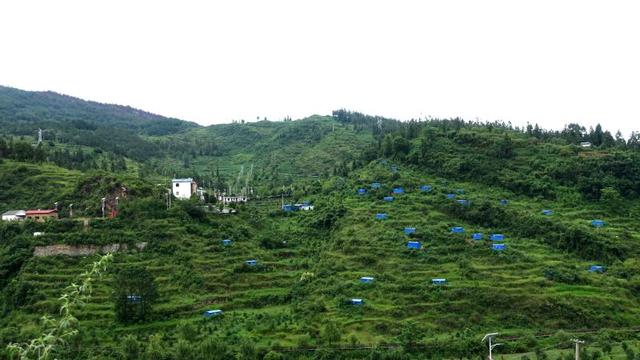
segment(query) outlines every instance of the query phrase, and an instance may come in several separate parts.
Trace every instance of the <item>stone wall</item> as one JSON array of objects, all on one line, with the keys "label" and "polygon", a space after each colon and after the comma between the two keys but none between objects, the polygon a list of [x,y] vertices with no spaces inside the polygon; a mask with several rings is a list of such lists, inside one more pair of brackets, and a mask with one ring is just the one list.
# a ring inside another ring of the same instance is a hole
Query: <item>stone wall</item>
[{"label": "stone wall", "polygon": [[[126,251],[128,247],[127,244],[120,244],[116,243],[102,246],[92,245],[70,245],[62,244],[42,246],[36,246],[34,250],[34,256],[40,257],[47,256],[63,255],[72,256],[85,256],[97,253],[106,253],[111,252]],[[147,244],[146,242],[141,242],[134,244],[138,250],[143,250]]]}]

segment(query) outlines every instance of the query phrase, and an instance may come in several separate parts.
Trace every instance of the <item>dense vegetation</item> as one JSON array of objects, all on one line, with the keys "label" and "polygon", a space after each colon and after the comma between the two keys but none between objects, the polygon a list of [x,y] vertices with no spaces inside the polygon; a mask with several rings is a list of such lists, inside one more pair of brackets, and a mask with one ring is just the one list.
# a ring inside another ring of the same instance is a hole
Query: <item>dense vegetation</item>
[{"label": "dense vegetation", "polygon": [[[483,334],[500,330],[504,359],[562,359],[571,356],[571,336],[588,340],[582,359],[612,358],[635,359],[637,325],[640,320],[640,263],[638,259],[640,200],[640,154],[636,134],[625,140],[598,127],[589,131],[574,124],[561,131],[547,131],[531,125],[522,129],[501,123],[482,124],[453,119],[434,119],[403,122],[339,110],[331,116],[315,116],[297,121],[238,123],[201,128],[179,123],[158,130],[150,114],[129,121],[125,115],[112,123],[153,147],[135,154],[99,143],[79,143],[61,135],[37,146],[23,137],[34,133],[29,121],[20,122],[29,132],[4,125],[0,147],[0,211],[18,208],[46,208],[58,201],[63,219],[44,223],[0,223],[0,344],[20,343],[39,336],[43,330],[38,319],[43,315],[57,316],[60,295],[96,260],[97,256],[33,256],[35,247],[47,245],[120,246],[102,279],[94,281],[92,296],[76,310],[78,332],[52,350],[57,358],[194,359],[283,359],[288,358],[355,359],[482,358],[486,348],[479,342]],[[165,194],[170,176],[194,176],[207,190],[251,187],[260,198],[236,207],[236,215],[223,215],[197,200],[177,201],[167,210]],[[45,109],[33,114],[34,125],[48,113],[62,135],[77,121],[96,122],[77,108],[88,104],[74,100],[55,104],[30,98],[59,98],[51,94],[27,94],[21,106]],[[287,213],[279,210],[282,202],[311,201],[315,210]],[[17,116],[2,105],[17,96],[14,89],[4,89],[0,120]],[[115,219],[101,218],[100,199],[105,196],[109,210],[120,204]],[[492,251],[490,233],[504,234],[505,251]],[[108,109],[90,103],[96,118],[111,116]],[[407,250],[408,240],[422,242],[422,250]],[[221,316],[203,317],[204,310],[223,309]],[[447,286],[431,285],[431,278],[447,278]],[[606,221],[603,229],[591,226],[593,218]],[[588,272],[590,265],[603,265],[605,272]],[[374,283],[360,283],[362,276],[374,276]],[[363,298],[364,305],[352,306],[351,298]],[[388,220],[375,220],[376,213],[388,213]],[[404,227],[416,227],[414,234],[403,234]],[[483,233],[483,240],[472,240],[472,233]],[[456,226],[465,228],[461,235],[450,231]],[[588,149],[578,145],[585,140],[594,144]],[[70,217],[68,204],[74,204],[74,217]],[[98,128],[82,130],[96,135]],[[399,186],[404,194],[391,194]]]}]

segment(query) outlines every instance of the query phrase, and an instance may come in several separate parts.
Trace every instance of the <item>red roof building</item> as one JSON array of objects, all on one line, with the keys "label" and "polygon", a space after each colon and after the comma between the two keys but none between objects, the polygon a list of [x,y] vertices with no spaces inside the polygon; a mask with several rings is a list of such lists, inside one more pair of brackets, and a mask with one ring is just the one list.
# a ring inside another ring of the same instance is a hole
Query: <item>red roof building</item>
[{"label": "red roof building", "polygon": [[58,211],[55,209],[48,209],[40,210],[42,209],[39,209],[35,210],[27,210],[26,213],[26,217],[27,219],[31,219],[39,222],[43,222],[48,218],[57,219],[58,217]]}]

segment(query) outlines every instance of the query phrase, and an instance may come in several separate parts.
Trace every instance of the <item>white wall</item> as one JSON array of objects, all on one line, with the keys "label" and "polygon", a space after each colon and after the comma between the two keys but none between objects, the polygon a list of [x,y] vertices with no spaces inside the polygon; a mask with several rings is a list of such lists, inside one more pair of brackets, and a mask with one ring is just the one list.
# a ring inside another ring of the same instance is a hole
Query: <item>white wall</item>
[{"label": "white wall", "polygon": [[176,181],[172,182],[172,192],[175,197],[179,199],[189,199],[191,196],[191,183],[190,181],[178,182],[174,182]]}]

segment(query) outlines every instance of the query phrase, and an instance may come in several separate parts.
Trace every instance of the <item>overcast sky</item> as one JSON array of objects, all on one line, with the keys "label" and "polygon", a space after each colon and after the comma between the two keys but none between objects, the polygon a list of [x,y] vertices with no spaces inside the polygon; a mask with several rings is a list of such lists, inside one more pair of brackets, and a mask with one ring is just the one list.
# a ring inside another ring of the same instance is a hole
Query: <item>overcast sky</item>
[{"label": "overcast sky", "polygon": [[559,128],[572,121],[594,126],[598,121],[612,131],[620,129],[626,134],[640,129],[640,7],[639,1],[394,1],[355,0],[291,1],[266,0],[248,1],[42,1],[0,1],[0,84],[30,90],[51,90],[96,101],[128,105],[157,113],[205,124],[222,123],[237,119],[255,120],[256,116],[277,120],[290,115],[293,119],[343,108],[406,120],[426,116],[509,121],[515,124],[538,123],[547,128]]}]

